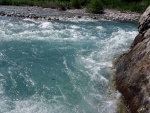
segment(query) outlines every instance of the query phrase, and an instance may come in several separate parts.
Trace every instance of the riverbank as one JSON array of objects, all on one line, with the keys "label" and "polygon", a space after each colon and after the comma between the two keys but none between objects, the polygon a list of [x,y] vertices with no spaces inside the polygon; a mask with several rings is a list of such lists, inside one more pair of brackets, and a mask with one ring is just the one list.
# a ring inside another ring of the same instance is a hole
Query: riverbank
[{"label": "riverbank", "polygon": [[135,21],[137,22],[141,14],[139,13],[127,11],[122,11],[107,9],[104,10],[104,14],[96,14],[86,13],[86,10],[84,9],[71,9],[64,11],[61,10],[59,9],[44,8],[40,7],[33,6],[35,7],[25,6],[0,6],[0,15],[3,16],[15,17],[28,18],[42,20],[49,20],[47,21],[54,20],[66,20],[66,21],[71,19],[90,20],[95,20],[99,21],[103,20],[116,21]]}]

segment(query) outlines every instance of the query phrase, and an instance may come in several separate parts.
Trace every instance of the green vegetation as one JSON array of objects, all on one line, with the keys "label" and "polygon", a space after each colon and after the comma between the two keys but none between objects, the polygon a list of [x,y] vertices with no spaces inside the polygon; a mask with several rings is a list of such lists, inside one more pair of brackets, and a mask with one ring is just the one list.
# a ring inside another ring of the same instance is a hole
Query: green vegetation
[{"label": "green vegetation", "polygon": [[80,0],[71,0],[70,3],[73,8],[75,8],[79,9],[81,6],[80,2],[78,1]]},{"label": "green vegetation", "polygon": [[49,7],[53,8],[57,8],[61,6],[69,8],[83,8],[81,7],[87,8],[87,11],[95,13],[99,13],[103,8],[109,8],[123,10],[127,10],[139,12],[143,12],[150,4],[150,0],[0,0],[0,5],[21,5],[38,6]]},{"label": "green vegetation", "polygon": [[103,1],[101,0],[91,0],[87,8],[88,13],[89,12],[96,13],[101,13],[101,12],[103,9]]},{"label": "green vegetation", "polygon": [[132,11],[141,12],[145,11],[145,10],[150,4],[150,0],[102,0],[105,1],[105,8],[109,8],[121,10],[128,10]]}]

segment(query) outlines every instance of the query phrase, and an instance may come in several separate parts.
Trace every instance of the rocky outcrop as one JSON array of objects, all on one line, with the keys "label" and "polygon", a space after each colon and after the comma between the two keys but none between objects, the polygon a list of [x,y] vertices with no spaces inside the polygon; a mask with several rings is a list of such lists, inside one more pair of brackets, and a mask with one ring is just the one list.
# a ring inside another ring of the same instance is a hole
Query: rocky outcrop
[{"label": "rocky outcrop", "polygon": [[114,67],[116,70],[116,85],[117,89],[121,92],[124,97],[127,104],[131,112],[132,113],[150,113],[150,5],[141,17],[140,16],[139,23],[139,28],[138,26],[139,33],[136,37],[130,48],[131,48],[129,52],[125,53],[118,58],[118,60],[114,63]]}]

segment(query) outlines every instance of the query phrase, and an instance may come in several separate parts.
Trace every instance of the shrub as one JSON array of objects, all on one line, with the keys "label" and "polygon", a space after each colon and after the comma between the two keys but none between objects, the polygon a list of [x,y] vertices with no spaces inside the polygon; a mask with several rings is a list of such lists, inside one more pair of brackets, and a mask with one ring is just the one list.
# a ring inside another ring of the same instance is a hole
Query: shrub
[{"label": "shrub", "polygon": [[7,5],[11,4],[11,0],[0,0],[0,4],[3,5]]},{"label": "shrub", "polygon": [[81,6],[85,6],[92,0],[80,0],[80,2]]},{"label": "shrub", "polygon": [[81,6],[79,0],[71,0],[70,3],[73,8],[77,8],[77,9],[81,8]]},{"label": "shrub", "polygon": [[99,13],[103,13],[102,9],[103,11],[103,2],[100,0],[91,0],[91,1],[87,8],[88,12],[99,14]]},{"label": "shrub", "polygon": [[123,0],[121,1],[128,2],[138,2],[143,0]]}]

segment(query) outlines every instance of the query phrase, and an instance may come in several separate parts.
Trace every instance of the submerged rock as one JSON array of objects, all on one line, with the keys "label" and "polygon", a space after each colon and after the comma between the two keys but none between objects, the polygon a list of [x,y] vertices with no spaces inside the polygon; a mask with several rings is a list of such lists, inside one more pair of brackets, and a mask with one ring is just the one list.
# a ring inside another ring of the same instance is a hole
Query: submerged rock
[{"label": "submerged rock", "polygon": [[116,70],[116,83],[117,89],[121,92],[124,97],[131,112],[132,113],[150,113],[150,5],[141,17],[140,16],[139,23],[139,33],[136,37],[134,41],[131,46],[131,50],[129,52],[122,55],[120,57],[114,64],[114,66]]}]

